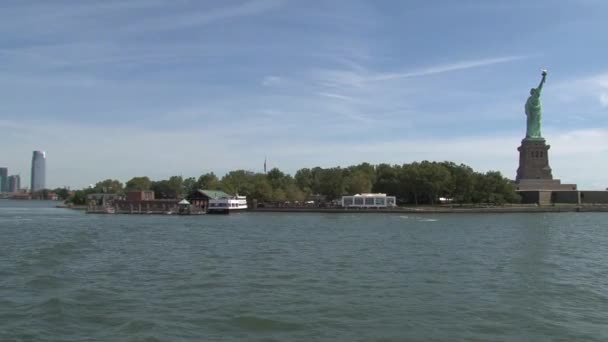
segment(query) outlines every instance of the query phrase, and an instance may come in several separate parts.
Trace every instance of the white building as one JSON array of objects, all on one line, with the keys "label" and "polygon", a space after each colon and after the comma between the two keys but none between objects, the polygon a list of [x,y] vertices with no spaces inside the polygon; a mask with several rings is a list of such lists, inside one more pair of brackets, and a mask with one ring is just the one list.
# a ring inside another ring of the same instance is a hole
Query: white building
[{"label": "white building", "polygon": [[383,193],[364,193],[362,194],[358,194],[351,196],[342,196],[342,207],[347,208],[377,208],[396,207],[396,196],[388,196]]}]

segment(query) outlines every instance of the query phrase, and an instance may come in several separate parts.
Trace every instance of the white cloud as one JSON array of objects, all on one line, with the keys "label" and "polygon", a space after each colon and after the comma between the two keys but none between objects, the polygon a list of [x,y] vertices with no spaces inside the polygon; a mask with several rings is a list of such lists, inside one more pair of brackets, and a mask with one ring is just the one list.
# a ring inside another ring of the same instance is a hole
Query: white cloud
[{"label": "white cloud", "polygon": [[593,99],[593,101],[602,107],[608,107],[608,73],[604,72],[593,76],[564,81],[555,85],[555,91],[561,95],[557,99],[568,102],[573,102]]},{"label": "white cloud", "polygon": [[598,96],[600,103],[603,107],[608,107],[608,73],[598,76],[595,77],[590,80],[591,84],[595,87],[597,92],[598,92]]},{"label": "white cloud", "polygon": [[600,104],[604,107],[608,107],[608,93],[604,93],[599,95],[600,99]]},{"label": "white cloud", "polygon": [[278,76],[266,76],[262,81],[262,85],[267,87],[278,86],[284,83],[284,79]]}]

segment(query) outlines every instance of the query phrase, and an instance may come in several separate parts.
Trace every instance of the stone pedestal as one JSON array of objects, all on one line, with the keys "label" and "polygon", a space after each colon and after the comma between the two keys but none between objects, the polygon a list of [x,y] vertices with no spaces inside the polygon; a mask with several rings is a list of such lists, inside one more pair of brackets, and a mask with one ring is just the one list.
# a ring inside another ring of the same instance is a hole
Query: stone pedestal
[{"label": "stone pedestal", "polygon": [[522,179],[516,182],[516,191],[535,191],[539,190],[564,191],[570,191],[577,190],[577,184],[562,184],[560,179],[555,179],[551,180],[533,179]]},{"label": "stone pedestal", "polygon": [[548,151],[550,147],[544,139],[529,139],[527,138],[522,140],[521,145],[518,149],[520,153],[519,160],[519,167],[517,171],[516,182],[519,182],[524,179],[545,180],[552,180],[553,178],[551,169],[549,165]]},{"label": "stone pedestal", "polygon": [[548,151],[551,145],[547,145],[545,139],[531,139],[527,138],[522,140],[521,146],[517,148],[520,153],[519,162],[519,167],[517,171],[516,182],[516,188],[519,192],[524,191],[575,191],[577,188],[576,184],[561,184],[560,179],[553,179],[552,171],[549,165]]}]

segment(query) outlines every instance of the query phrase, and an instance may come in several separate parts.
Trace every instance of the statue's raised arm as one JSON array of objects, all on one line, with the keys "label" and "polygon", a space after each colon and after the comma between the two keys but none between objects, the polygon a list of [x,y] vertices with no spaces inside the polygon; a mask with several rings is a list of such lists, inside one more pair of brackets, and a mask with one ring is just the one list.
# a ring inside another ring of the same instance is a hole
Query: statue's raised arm
[{"label": "statue's raised arm", "polygon": [[540,96],[540,93],[546,80],[547,72],[548,71],[543,69],[542,72],[542,77],[538,87],[537,88],[539,94]]}]

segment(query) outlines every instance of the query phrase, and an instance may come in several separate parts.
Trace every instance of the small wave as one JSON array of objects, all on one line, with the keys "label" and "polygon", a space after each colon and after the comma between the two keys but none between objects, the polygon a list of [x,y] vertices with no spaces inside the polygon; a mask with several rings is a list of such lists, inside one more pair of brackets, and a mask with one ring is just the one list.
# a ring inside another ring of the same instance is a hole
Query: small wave
[{"label": "small wave", "polygon": [[26,222],[34,221],[32,220],[33,219],[16,216],[17,217],[0,217],[0,222],[8,222],[6,223],[15,222],[17,223]]},{"label": "small wave", "polygon": [[418,221],[419,222],[434,222],[438,221],[438,219],[430,218],[426,218],[418,216],[412,216],[412,217],[404,215],[400,215],[399,218],[404,219],[413,219]]},{"label": "small wave", "polygon": [[41,303],[35,304],[27,311],[35,316],[46,317],[53,317],[53,319],[59,319],[64,316],[64,315],[71,305],[65,300],[57,297],[53,297],[48,299]]},{"label": "small wave", "polygon": [[38,259],[45,260],[72,256],[78,254],[80,247],[78,243],[70,241],[63,242],[59,242],[49,246],[39,249],[36,256]]},{"label": "small wave", "polygon": [[230,324],[246,330],[253,331],[290,331],[295,330],[302,329],[305,327],[301,324],[295,323],[275,320],[263,318],[252,316],[239,316],[230,320]]},{"label": "small wave", "polygon": [[39,275],[28,281],[26,284],[29,287],[40,289],[59,288],[63,286],[63,283],[61,278],[56,277],[52,275]]},{"label": "small wave", "polygon": [[62,265],[67,262],[86,252],[87,242],[81,242],[66,241],[62,242],[58,242],[39,248],[28,251],[26,255],[17,262],[22,267],[29,268],[48,269]]},{"label": "small wave", "polygon": [[[135,319],[137,320],[130,320],[126,322],[118,327],[118,331],[122,334],[131,335],[136,335],[149,332],[155,328],[157,324],[151,321],[147,320]],[[151,341],[159,341],[155,337],[147,335],[149,336],[138,336],[138,340]]]}]

